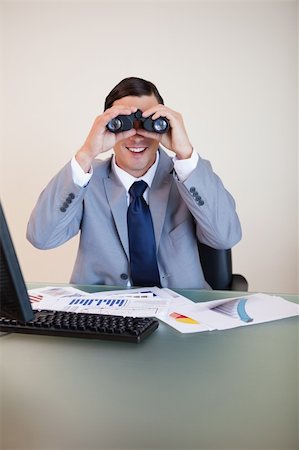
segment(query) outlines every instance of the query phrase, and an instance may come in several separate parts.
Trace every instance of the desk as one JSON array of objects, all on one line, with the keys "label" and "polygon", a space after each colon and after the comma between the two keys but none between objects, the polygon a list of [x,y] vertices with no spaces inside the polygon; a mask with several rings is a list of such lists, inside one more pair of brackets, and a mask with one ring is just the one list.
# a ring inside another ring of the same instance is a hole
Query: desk
[{"label": "desk", "polygon": [[[154,334],[139,345],[115,342],[27,335],[8,335],[1,338],[1,368],[2,430],[2,450],[84,450],[205,449],[296,450],[298,446],[298,318],[290,318],[280,321],[230,330],[184,335],[162,323]],[[238,293],[209,291],[177,291],[197,302],[232,296]],[[299,296],[285,296],[285,298],[299,302]],[[87,291],[101,290],[99,286],[86,287]]]}]

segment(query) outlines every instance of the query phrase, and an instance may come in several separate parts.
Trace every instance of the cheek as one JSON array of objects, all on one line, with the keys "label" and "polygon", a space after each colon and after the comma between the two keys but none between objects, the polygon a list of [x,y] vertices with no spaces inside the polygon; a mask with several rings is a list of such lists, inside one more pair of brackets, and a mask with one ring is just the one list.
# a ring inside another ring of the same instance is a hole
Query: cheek
[{"label": "cheek", "polygon": [[117,143],[113,148],[115,155],[120,155],[126,151],[126,147],[124,143],[122,141],[118,143]]},{"label": "cheek", "polygon": [[150,150],[154,153],[156,153],[157,149],[158,151],[159,143],[161,142],[154,140],[156,141],[153,141],[150,145]]}]

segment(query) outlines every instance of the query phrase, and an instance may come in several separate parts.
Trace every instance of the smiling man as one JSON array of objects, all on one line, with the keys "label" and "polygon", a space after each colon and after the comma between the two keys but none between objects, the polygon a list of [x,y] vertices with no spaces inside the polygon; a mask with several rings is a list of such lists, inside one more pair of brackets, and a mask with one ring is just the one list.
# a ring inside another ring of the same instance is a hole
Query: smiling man
[{"label": "smiling man", "polygon": [[[72,159],[50,182],[41,194],[29,220],[27,236],[31,243],[41,249],[53,248],[62,244],[80,232],[80,244],[72,276],[70,282],[78,284],[91,284],[127,286],[132,285],[190,288],[208,288],[201,267],[197,241],[215,248],[230,248],[241,239],[241,229],[233,199],[211,167],[210,163],[199,156],[190,143],[181,114],[165,106],[162,98],[155,85],[141,78],[131,77],[121,81],[107,96],[103,113],[97,117],[83,145]],[[114,120],[124,116],[133,117],[132,126],[128,129],[111,132],[108,125]],[[150,131],[143,125],[147,119],[153,121],[164,117],[168,125],[166,132]],[[104,160],[95,159],[99,155],[114,148],[114,155]],[[173,152],[176,156],[170,157],[161,146]]]}]

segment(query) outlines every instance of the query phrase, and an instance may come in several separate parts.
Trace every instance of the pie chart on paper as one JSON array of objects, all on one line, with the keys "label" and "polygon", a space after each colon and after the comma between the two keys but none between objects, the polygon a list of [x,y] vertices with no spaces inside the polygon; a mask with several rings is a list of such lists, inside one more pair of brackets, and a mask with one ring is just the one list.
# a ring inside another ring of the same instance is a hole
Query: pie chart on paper
[{"label": "pie chart on paper", "polygon": [[196,320],[184,315],[174,312],[170,314],[170,318],[171,317],[177,321],[182,323],[189,324],[198,324],[200,323]]}]

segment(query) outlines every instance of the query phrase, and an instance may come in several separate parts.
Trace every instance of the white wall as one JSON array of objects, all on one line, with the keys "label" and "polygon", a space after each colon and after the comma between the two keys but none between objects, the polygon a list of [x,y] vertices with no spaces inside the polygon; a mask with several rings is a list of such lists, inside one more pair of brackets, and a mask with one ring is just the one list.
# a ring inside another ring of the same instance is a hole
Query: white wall
[{"label": "white wall", "polygon": [[1,152],[1,197],[24,273],[26,281],[67,282],[72,269],[78,241],[74,240],[57,249],[49,251],[36,250],[25,239],[27,220],[41,190],[48,181],[82,144],[96,115],[102,112],[104,98],[114,85],[126,76],[139,76],[153,81],[158,87],[167,105],[182,113],[193,145],[202,156],[211,161],[215,170],[236,199],[238,212],[243,226],[243,240],[234,248],[233,255],[235,271],[246,274],[252,291],[279,292],[299,292],[298,281],[297,125],[297,1],[144,2],[134,2],[26,2],[5,1],[1,4],[3,39],[2,100],[3,128]]}]

